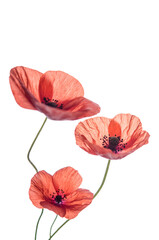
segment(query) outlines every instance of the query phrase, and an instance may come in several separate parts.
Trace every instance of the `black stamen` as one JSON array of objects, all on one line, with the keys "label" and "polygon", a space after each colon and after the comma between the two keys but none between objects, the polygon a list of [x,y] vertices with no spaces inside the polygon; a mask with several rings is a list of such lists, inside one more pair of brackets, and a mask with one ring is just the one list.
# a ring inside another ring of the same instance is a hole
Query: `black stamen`
[{"label": "black stamen", "polygon": [[52,195],[51,193],[50,195],[52,199],[55,204],[62,204],[64,198],[65,199],[66,199],[66,195],[65,195],[63,190],[62,189],[58,189],[58,191],[57,189],[55,194],[54,191]]},{"label": "black stamen", "polygon": [[58,203],[58,204],[62,202],[62,196],[61,195],[57,195],[55,198],[56,203]]},{"label": "black stamen", "polygon": [[44,97],[42,103],[43,103],[51,107],[63,109],[63,104],[60,104],[60,107],[58,104],[58,100],[54,99],[51,100],[51,99]]},{"label": "black stamen", "polygon": [[118,152],[123,150],[126,146],[127,143],[124,143],[123,145],[123,138],[122,140],[120,136],[117,137],[116,133],[114,136],[110,137],[110,133],[108,138],[105,134],[102,139],[101,137],[100,140],[102,140],[102,145],[103,147],[111,150],[115,153],[119,153]]},{"label": "black stamen", "polygon": [[45,104],[51,107],[57,108],[56,107],[59,105],[54,102],[46,102]]}]

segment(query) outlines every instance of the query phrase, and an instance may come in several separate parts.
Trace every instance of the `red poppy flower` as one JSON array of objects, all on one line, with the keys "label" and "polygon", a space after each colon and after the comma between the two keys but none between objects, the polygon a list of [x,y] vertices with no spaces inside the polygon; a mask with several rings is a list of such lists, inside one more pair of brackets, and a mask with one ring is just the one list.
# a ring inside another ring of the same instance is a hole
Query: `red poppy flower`
[{"label": "red poppy flower", "polygon": [[29,195],[30,199],[35,206],[39,208],[46,208],[54,212],[62,217],[69,219],[71,219],[77,216],[81,210],[82,210],[86,207],[92,202],[93,198],[93,194],[89,190],[83,189],[78,188],[82,182],[82,178],[78,172],[74,169],[70,167],[66,167],[56,172],[53,176],[44,171],[40,171],[34,175],[31,181],[31,185],[29,191]]},{"label": "red poppy flower", "polygon": [[76,128],[75,131],[76,142],[79,146],[90,154],[99,155],[106,158],[111,159],[120,159],[126,156],[145,144],[149,143],[148,142],[149,136],[148,132],[142,130],[142,125],[139,118],[133,115],[129,114],[120,114],[111,119],[103,117],[99,117],[91,118],[79,123]]},{"label": "red poppy flower", "polygon": [[16,67],[10,70],[10,85],[14,96],[16,101],[21,107],[29,109],[37,110],[45,114],[49,118],[53,120],[73,120],[89,116],[96,114],[100,111],[100,107],[95,103],[83,97],[84,95],[84,91],[82,86],[78,80],[68,74],[61,71],[49,71],[43,74],[35,70],[30,69],[25,67]]}]

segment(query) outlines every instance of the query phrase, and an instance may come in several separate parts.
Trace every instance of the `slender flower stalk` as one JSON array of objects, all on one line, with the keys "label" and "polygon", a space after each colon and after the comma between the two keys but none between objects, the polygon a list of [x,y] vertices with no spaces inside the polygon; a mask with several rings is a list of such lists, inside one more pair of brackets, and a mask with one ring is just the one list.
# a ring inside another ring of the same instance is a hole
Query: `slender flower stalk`
[{"label": "slender flower stalk", "polygon": [[38,172],[38,169],[37,168],[30,159],[30,153],[39,135],[45,124],[47,120],[47,117],[46,117],[42,125],[37,134],[30,147],[27,155],[27,158],[30,164],[32,165],[36,172]]},{"label": "slender flower stalk", "polygon": [[71,221],[69,219],[65,221],[54,233],[50,236],[49,240],[51,240],[51,239],[63,226],[69,221]]},{"label": "slender flower stalk", "polygon": [[[42,125],[33,141],[29,149],[27,156],[27,158],[30,164],[32,165],[36,172],[38,172],[38,169],[37,168],[30,159],[30,153],[37,139],[45,124],[47,120],[47,117],[46,117]],[[42,209],[41,213],[38,219],[36,226],[35,234],[35,238],[34,239],[36,240],[37,238],[37,232],[39,223],[44,211],[44,209]]]},{"label": "slender flower stalk", "polygon": [[37,232],[39,223],[44,211],[44,209],[42,209],[41,213],[38,219],[36,226],[35,234],[35,238],[34,239],[36,240],[37,238]]},{"label": "slender flower stalk", "polygon": [[50,228],[50,232],[49,237],[51,237],[52,228],[58,216],[57,214]]},{"label": "slender flower stalk", "polygon": [[101,190],[105,182],[109,168],[110,162],[110,160],[108,160],[107,166],[105,172],[102,182],[99,188],[96,193],[95,193],[93,198],[95,198]]}]

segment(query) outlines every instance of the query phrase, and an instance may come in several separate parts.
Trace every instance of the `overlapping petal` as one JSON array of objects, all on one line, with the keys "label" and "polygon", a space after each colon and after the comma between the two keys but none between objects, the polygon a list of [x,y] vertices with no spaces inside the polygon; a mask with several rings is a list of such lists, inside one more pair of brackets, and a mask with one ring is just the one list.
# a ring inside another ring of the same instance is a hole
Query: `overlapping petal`
[{"label": "overlapping petal", "polygon": [[32,202],[35,206],[39,208],[43,208],[41,204],[41,202],[45,202],[46,200],[50,198],[50,193],[56,192],[54,186],[52,182],[52,176],[43,170],[44,171],[39,171],[39,172],[35,174],[31,181],[31,185],[29,191],[29,196]]},{"label": "overlapping petal", "polygon": [[72,192],[74,192],[80,186],[82,182],[82,178],[78,172],[78,171],[70,167],[67,167],[59,170],[54,174],[52,178],[53,180],[53,184],[56,190],[61,189],[68,195],[69,194]]},{"label": "overlapping petal", "polygon": [[81,211],[89,205],[92,201],[93,197],[93,192],[92,194],[89,190],[83,189],[78,189],[69,195],[67,195],[67,202],[65,204],[66,213],[65,217],[68,218],[73,218],[77,216],[80,211]]},{"label": "overlapping petal", "polygon": [[69,101],[72,99],[83,96],[84,94],[84,90],[82,86],[79,81],[70,75],[64,72],[60,71],[48,71],[41,76],[39,86],[39,92],[41,100],[42,101],[44,97],[48,97],[52,99],[52,98],[57,99],[61,102]]},{"label": "overlapping petal", "polygon": [[66,213],[66,210],[64,206],[61,206],[55,205],[48,201],[42,201],[41,203],[41,207],[44,208],[48,209],[49,210],[54,212],[61,217],[65,217]]},{"label": "overlapping petal", "polygon": [[[23,67],[16,67],[12,69],[11,68],[10,75],[10,79],[9,77],[11,89],[16,101],[20,106],[24,108],[31,109],[35,110],[36,109],[31,100],[30,101],[30,96],[34,97],[37,101],[40,101],[39,94],[39,84],[40,78],[42,75],[43,74],[35,70]],[[30,95],[29,97],[28,95],[28,91]]]}]

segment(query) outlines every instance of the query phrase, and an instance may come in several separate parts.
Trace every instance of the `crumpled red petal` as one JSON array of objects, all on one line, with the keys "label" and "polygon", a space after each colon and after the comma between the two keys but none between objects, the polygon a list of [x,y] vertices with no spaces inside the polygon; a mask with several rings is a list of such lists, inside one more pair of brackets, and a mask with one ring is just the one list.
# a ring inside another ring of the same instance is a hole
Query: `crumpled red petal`
[{"label": "crumpled red petal", "polygon": [[42,201],[41,204],[42,208],[47,208],[47,209],[52,211],[59,215],[61,217],[65,217],[66,213],[66,211],[65,207],[61,206],[55,205],[47,201]]},{"label": "crumpled red petal", "polygon": [[30,199],[35,206],[39,208],[43,208],[41,204],[41,202],[44,202],[45,200],[50,198],[50,193],[51,193],[55,192],[55,189],[52,183],[52,176],[43,170],[44,171],[39,171],[39,172],[35,174],[31,181],[31,185],[29,191],[29,195]]},{"label": "crumpled red petal", "polygon": [[10,77],[9,77],[11,89],[16,101],[20,106],[24,108],[36,110],[35,106],[33,105],[31,100],[30,97],[31,96],[37,100],[38,101],[40,101],[39,92],[39,84],[40,78],[42,75],[43,74],[35,70],[20,66],[12,69],[11,69],[10,73]]},{"label": "crumpled red petal", "polygon": [[42,102],[44,97],[52,99],[52,98],[58,100],[60,104],[62,102],[63,102],[67,100],[68,101],[77,97],[80,97],[84,95],[84,90],[80,82],[76,79],[70,75],[64,72],[60,71],[48,71],[41,76],[39,84],[39,93],[41,101]]},{"label": "crumpled red petal", "polygon": [[67,195],[76,190],[80,186],[82,182],[82,178],[78,172],[78,171],[74,169],[71,167],[66,167],[59,170],[54,174],[52,178],[53,184],[56,190],[61,189],[63,190],[66,195]]},{"label": "crumpled red petal", "polygon": [[92,202],[93,198],[93,192],[92,194],[89,190],[83,189],[77,189],[76,191],[71,194],[67,196],[67,200],[65,204],[66,213],[65,216],[67,219],[71,219],[77,216],[79,212],[83,210],[85,208]]}]

